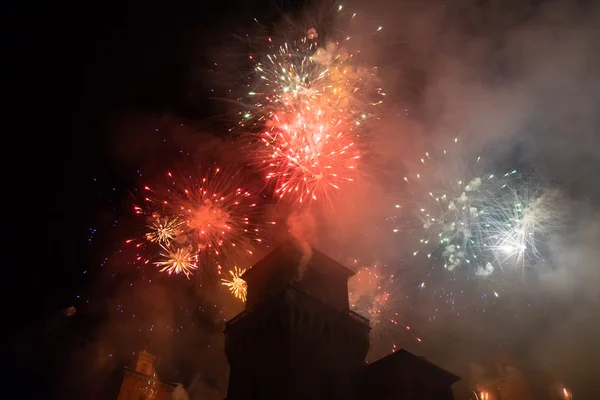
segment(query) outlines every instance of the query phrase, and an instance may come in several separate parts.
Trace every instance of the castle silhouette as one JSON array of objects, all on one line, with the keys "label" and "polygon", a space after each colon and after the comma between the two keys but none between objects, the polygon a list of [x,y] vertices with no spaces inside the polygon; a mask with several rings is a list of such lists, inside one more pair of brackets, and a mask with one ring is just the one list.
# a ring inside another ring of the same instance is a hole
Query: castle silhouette
[{"label": "castle silhouette", "polygon": [[225,349],[230,368],[228,391],[226,400],[309,400],[341,399],[350,400],[425,399],[453,400],[451,385],[461,378],[419,357],[401,349],[371,364],[365,362],[369,346],[369,320],[350,310],[348,296],[348,279],[355,273],[319,251],[312,249],[309,255],[289,240],[266,256],[242,276],[248,286],[246,309],[225,325]]}]

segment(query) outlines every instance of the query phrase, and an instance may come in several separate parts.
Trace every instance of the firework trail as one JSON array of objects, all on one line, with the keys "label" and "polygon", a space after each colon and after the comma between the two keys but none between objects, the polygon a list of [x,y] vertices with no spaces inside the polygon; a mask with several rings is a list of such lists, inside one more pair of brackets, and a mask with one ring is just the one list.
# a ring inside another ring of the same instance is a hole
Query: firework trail
[{"label": "firework trail", "polygon": [[[419,250],[413,252],[415,256],[423,250],[429,259],[442,259],[446,270],[453,271],[458,268],[467,268],[470,273],[479,277],[488,277],[498,269],[510,266],[521,267],[534,263],[541,258],[537,244],[544,241],[560,224],[560,194],[557,190],[544,187],[534,175],[514,169],[502,174],[483,172],[484,168],[480,156],[469,166],[460,163],[460,157],[455,154],[458,141],[456,137],[452,150],[444,150],[438,159],[428,152],[420,160],[423,170],[403,179],[413,190],[417,213],[424,233],[419,242]],[[395,231],[402,229],[398,226]]]},{"label": "firework trail", "polygon": [[242,255],[252,255],[256,246],[262,242],[262,226],[264,226],[257,204],[258,197],[245,186],[243,177],[238,172],[232,173],[214,167],[198,173],[166,173],[166,181],[159,182],[154,186],[144,186],[144,197],[142,205],[134,205],[135,213],[146,218],[146,230],[143,240],[131,240],[139,249],[138,260],[155,263],[163,273],[189,275],[196,269],[206,270],[211,266],[216,267],[215,272],[221,275],[221,264]]},{"label": "firework trail", "polygon": [[[358,52],[351,53],[341,44],[351,38],[321,37],[315,27],[308,27],[303,36],[294,40],[282,38],[269,39],[269,50],[257,56],[249,56],[255,62],[256,86],[247,94],[251,109],[245,112],[240,125],[257,129],[256,140],[261,144],[254,155],[254,162],[266,172],[266,180],[274,185],[274,194],[280,198],[289,197],[294,204],[321,199],[327,202],[333,190],[356,179],[364,141],[361,136],[364,126],[372,116],[371,107],[380,103],[381,99],[373,100],[374,96],[384,96],[382,90],[372,85],[374,69],[359,68],[357,60]],[[337,11],[343,15],[341,6]]]}]

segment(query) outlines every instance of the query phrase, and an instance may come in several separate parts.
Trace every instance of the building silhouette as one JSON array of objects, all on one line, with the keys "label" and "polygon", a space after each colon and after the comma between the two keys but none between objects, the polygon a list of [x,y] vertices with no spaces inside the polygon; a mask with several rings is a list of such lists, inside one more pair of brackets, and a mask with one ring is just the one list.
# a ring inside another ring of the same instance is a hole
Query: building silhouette
[{"label": "building silhouette", "polygon": [[225,330],[225,350],[230,366],[230,373],[227,400],[356,399],[430,399],[453,400],[451,385],[461,378],[429,362],[404,350],[400,350],[371,364],[366,364],[365,360],[369,347],[369,320],[349,309],[347,281],[355,273],[314,248],[301,251],[294,243],[286,242],[264,258],[244,274],[248,290],[245,310],[227,323]]},{"label": "building silhouette", "polygon": [[172,391],[176,386],[175,384],[159,381],[156,375],[156,357],[144,350],[138,354],[135,370],[125,367],[123,379],[117,400],[170,400]]}]

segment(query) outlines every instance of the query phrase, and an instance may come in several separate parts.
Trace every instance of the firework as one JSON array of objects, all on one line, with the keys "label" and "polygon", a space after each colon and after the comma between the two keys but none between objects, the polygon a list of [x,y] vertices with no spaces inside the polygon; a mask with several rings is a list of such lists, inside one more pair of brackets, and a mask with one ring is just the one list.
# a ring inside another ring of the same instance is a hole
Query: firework
[{"label": "firework", "polygon": [[157,218],[147,227],[151,230],[146,235],[147,239],[153,242],[163,245],[167,245],[180,234],[185,223],[183,220],[178,217],[170,218]]},{"label": "firework", "polygon": [[159,256],[160,260],[156,264],[162,267],[161,271],[189,274],[199,267],[216,266],[217,275],[221,273],[221,263],[240,255],[251,255],[256,245],[261,243],[261,223],[255,195],[243,185],[243,178],[237,173],[229,173],[216,168],[210,168],[204,175],[184,173],[175,174],[167,172],[167,182],[158,182],[156,188],[144,187],[144,206],[134,206],[135,212],[149,219],[145,240],[136,246],[144,248],[139,257],[147,263]]},{"label": "firework", "polygon": [[230,270],[231,279],[222,279],[222,285],[227,286],[232,294],[237,298],[245,302],[247,293],[247,282],[240,277],[245,273],[246,269],[238,269],[238,267],[234,267],[234,270]]},{"label": "firework", "polygon": [[512,187],[507,185],[496,198],[483,216],[481,221],[485,247],[493,251],[496,261],[501,265],[510,261],[511,265],[523,266],[525,262],[537,259],[542,257],[538,249],[538,244],[543,242],[548,236],[560,226],[563,214],[560,205],[561,193],[554,189],[547,189],[524,183],[522,187]]},{"label": "firework", "polygon": [[[540,259],[536,243],[546,238],[560,222],[559,195],[555,190],[544,188],[536,178],[515,169],[500,175],[479,171],[483,168],[480,157],[469,167],[460,166],[450,151],[444,150],[440,160],[435,160],[428,152],[420,161],[423,166],[433,164],[433,171],[416,173],[403,179],[415,189],[415,197],[425,200],[417,201],[418,213],[425,234],[420,240],[420,248],[414,255],[426,249],[428,258],[440,256],[446,269],[452,271],[460,267],[467,267],[475,276],[486,277],[491,275],[495,269],[508,265],[524,266],[526,260]],[[454,167],[447,166],[454,163]]]},{"label": "firework", "polygon": [[256,153],[256,163],[266,170],[266,179],[274,184],[275,194],[280,198],[291,197],[294,202],[302,203],[308,200],[327,199],[333,189],[339,189],[342,184],[355,180],[361,155],[361,134],[363,125],[371,116],[370,106],[382,102],[366,100],[373,95],[384,95],[381,90],[371,85],[373,71],[359,68],[356,61],[358,52],[350,53],[334,38],[325,38],[326,46],[321,46],[319,34],[315,28],[310,28],[300,40],[290,41],[283,40],[276,46],[269,37],[270,52],[258,57],[255,68],[258,83],[256,88],[248,94],[254,110],[246,112],[241,122],[243,126],[253,125],[258,127],[257,139],[262,145]]},{"label": "firework", "polygon": [[[481,168],[481,160],[479,156],[471,165],[462,165],[459,158],[454,154],[458,152],[458,138],[455,138],[452,148],[443,150],[439,156],[427,151],[419,161],[418,171],[403,178],[412,192],[412,201],[416,206],[415,212],[419,220],[424,233],[419,242],[419,249],[412,254],[416,255],[427,250],[427,257],[431,258],[436,249],[441,249],[445,268],[452,270],[459,266],[468,265],[477,260],[476,244],[478,241],[473,237],[479,233],[480,212],[483,205],[489,198],[491,184],[495,182],[494,174],[478,174]],[[394,232],[400,231],[402,227],[395,227]]]},{"label": "firework", "polygon": [[189,280],[189,275],[198,268],[197,265],[198,256],[189,248],[185,247],[174,249],[161,246],[163,251],[160,254],[164,259],[155,263],[160,268],[160,272],[167,272],[169,275],[173,273],[178,274],[184,274]]}]

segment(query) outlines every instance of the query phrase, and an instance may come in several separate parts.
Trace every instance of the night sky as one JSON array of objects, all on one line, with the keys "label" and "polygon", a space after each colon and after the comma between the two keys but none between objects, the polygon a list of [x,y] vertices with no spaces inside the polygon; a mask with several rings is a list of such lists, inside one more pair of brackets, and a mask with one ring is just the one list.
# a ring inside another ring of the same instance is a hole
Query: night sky
[{"label": "night sky", "polygon": [[[222,352],[222,322],[241,310],[241,305],[194,280],[168,279],[153,272],[127,267],[127,253],[119,253],[132,225],[131,200],[144,177],[161,173],[183,159],[196,160],[199,155],[217,149],[225,159],[236,156],[229,128],[235,124],[236,83],[251,72],[246,34],[259,36],[253,17],[267,27],[309,8],[309,3],[264,1],[256,2],[169,2],[60,5],[47,3],[15,7],[9,23],[10,35],[9,111],[16,124],[4,133],[10,179],[8,221],[16,221],[15,246],[21,252],[10,266],[8,313],[15,320],[13,354],[20,398],[110,398],[117,395],[122,369],[143,347],[160,356],[162,379],[184,383],[192,398],[223,398],[228,370]],[[378,2],[368,22],[392,28],[381,46],[367,53],[380,64],[393,99],[380,126],[383,145],[407,146],[380,162],[395,166],[421,143],[438,143],[459,131],[476,131],[472,145],[492,146],[503,162],[541,165],[550,177],[560,181],[578,213],[560,242],[570,251],[562,251],[557,263],[585,265],[571,279],[550,277],[547,287],[512,300],[493,310],[513,315],[532,299],[540,305],[534,322],[500,332],[493,338],[480,330],[471,334],[491,356],[503,342],[530,354],[532,359],[545,360],[539,353],[579,338],[584,349],[598,329],[598,286],[597,238],[600,189],[596,106],[600,107],[599,60],[586,46],[598,39],[598,10],[585,2],[570,7],[563,2],[462,1],[453,2],[434,1],[428,6],[409,1],[393,6]],[[419,335],[436,344],[422,352],[442,360],[464,354],[465,336],[428,325],[431,318],[411,309],[406,314],[417,327]],[[570,359],[562,352],[555,357],[580,366],[570,379],[583,396],[597,394],[589,377],[598,366],[578,348]],[[557,332],[559,314],[579,332],[544,336],[543,332]],[[353,237],[345,235],[330,252],[341,259]],[[412,252],[380,244],[380,254],[405,254]],[[352,230],[362,220],[343,218]],[[376,239],[365,239],[359,247],[370,248]],[[387,174],[381,174],[381,188],[387,188]],[[64,313],[73,305],[77,311],[72,317]],[[475,359],[480,356],[463,357],[464,366]],[[401,287],[417,279],[411,275]],[[372,209],[383,207],[377,200]]]},{"label": "night sky", "polygon": [[[33,216],[39,240],[35,247],[40,268],[12,270],[30,305],[30,312],[11,311],[16,324],[15,361],[24,396],[71,397],[73,393],[89,398],[117,395],[123,364],[131,365],[135,352],[145,347],[160,355],[167,352],[161,345],[133,337],[128,342],[126,355],[108,349],[101,363],[120,357],[107,368],[96,368],[93,345],[99,331],[110,318],[111,298],[121,296],[119,285],[128,286],[139,278],[135,273],[119,275],[102,271],[129,232],[116,226],[131,215],[131,191],[139,182],[139,169],[154,172],[173,165],[165,153],[180,159],[182,143],[165,141],[173,131],[210,131],[211,140],[225,140],[232,123],[223,99],[216,99],[212,78],[218,74],[213,38],[220,37],[237,46],[240,36],[252,27],[252,17],[271,19],[298,8],[299,4],[247,2],[212,3],[208,6],[200,2],[157,2],[153,4],[131,2],[82,5],[38,4],[14,9],[11,49],[15,53],[13,106],[19,132],[29,137],[24,142],[29,173],[17,183],[31,193],[25,203],[35,207],[44,217]],[[185,310],[180,324],[196,323],[201,331],[221,336],[222,325],[215,326],[214,318],[190,315]],[[188,303],[195,290],[194,285],[184,282],[170,287],[171,293],[186,289],[181,303]],[[185,374],[168,372],[166,379],[192,380],[193,368]],[[76,306],[78,320],[68,320],[64,314],[69,306]],[[179,369],[195,364],[184,356]],[[221,379],[227,375],[217,365],[215,374]],[[209,306],[192,302],[195,309]],[[221,350],[215,350],[222,365]],[[166,161],[154,160],[160,154]]]},{"label": "night sky", "polygon": [[[113,397],[120,383],[120,376],[99,381],[83,373],[75,374],[74,355],[95,339],[94,333],[107,317],[104,304],[117,290],[107,285],[100,268],[105,257],[115,250],[114,222],[130,213],[129,191],[136,184],[137,170],[115,150],[120,140],[118,127],[133,115],[157,115],[156,123],[127,123],[152,143],[159,143],[164,138],[154,135],[161,115],[177,115],[178,120],[202,120],[221,112],[220,105],[207,99],[209,89],[199,86],[194,89],[204,95],[187,104],[185,83],[190,69],[211,70],[209,56],[204,49],[213,34],[226,34],[235,24],[255,14],[242,3],[214,3],[208,7],[200,2],[109,3],[94,5],[62,5],[51,3],[31,5],[15,10],[12,46],[15,53],[15,96],[12,101],[20,133],[29,137],[22,144],[27,147],[27,177],[20,181],[31,197],[24,203],[37,209],[35,219],[38,240],[35,258],[39,267],[13,270],[28,304],[26,313],[15,310],[17,344],[15,348],[16,364],[23,397],[78,395],[89,398],[107,393]],[[77,321],[66,321],[64,312],[68,306],[76,306],[81,318]],[[84,355],[77,362],[91,363],[95,356]],[[132,344],[132,351],[141,350],[147,343]],[[226,27],[222,22],[227,13],[229,22]],[[230,15],[233,8],[239,9],[236,16]],[[160,149],[177,153],[174,148]]]}]

